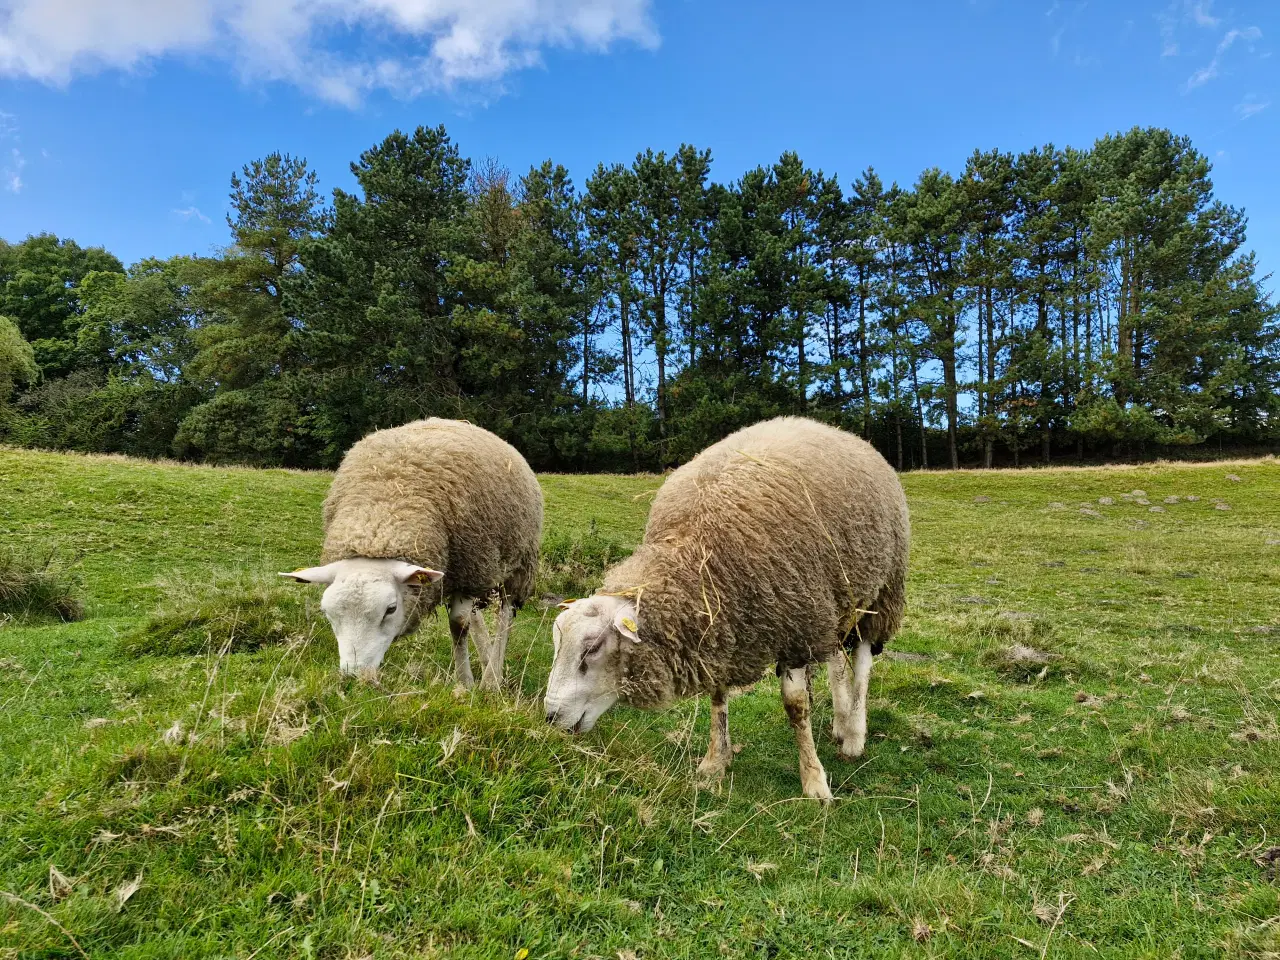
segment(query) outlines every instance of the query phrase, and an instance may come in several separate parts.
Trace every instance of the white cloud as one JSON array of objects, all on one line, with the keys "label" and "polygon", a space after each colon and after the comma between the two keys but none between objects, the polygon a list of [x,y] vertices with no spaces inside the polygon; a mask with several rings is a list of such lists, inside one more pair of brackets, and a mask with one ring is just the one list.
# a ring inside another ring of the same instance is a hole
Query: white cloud
[{"label": "white cloud", "polygon": [[1246,120],[1266,110],[1270,105],[1270,101],[1259,101],[1254,94],[1249,94],[1239,103],[1233,109],[1242,120]]},{"label": "white cloud", "polygon": [[1242,29],[1231,28],[1224,36],[1217,46],[1215,54],[1209,64],[1195,71],[1186,83],[1185,90],[1188,92],[1201,86],[1218,76],[1222,57],[1238,41],[1243,40],[1251,46],[1254,42],[1261,39],[1262,33],[1258,27],[1253,26]]},{"label": "white cloud", "polygon": [[1257,26],[1251,26],[1242,30],[1234,29],[1229,30],[1217,48],[1218,56],[1225,52],[1239,39],[1251,43],[1262,38],[1262,32]]},{"label": "white cloud", "polygon": [[189,207],[180,209],[175,209],[171,212],[181,217],[184,221],[189,221],[194,218],[205,224],[211,224],[211,219],[194,206]]},{"label": "white cloud", "polygon": [[381,88],[403,97],[475,83],[495,83],[508,73],[540,63],[543,49],[558,47],[604,51],[617,41],[631,41],[650,48],[659,42],[650,17],[650,0],[0,0],[0,73],[61,85],[80,74],[109,70],[138,71],[162,56],[213,56],[231,60],[247,81],[273,80],[293,83],[328,101],[354,106],[366,92]]},{"label": "white cloud", "polygon": [[1189,77],[1186,83],[1186,90],[1189,91],[1197,88],[1217,77],[1219,62],[1216,56],[1208,65],[1197,70]]}]

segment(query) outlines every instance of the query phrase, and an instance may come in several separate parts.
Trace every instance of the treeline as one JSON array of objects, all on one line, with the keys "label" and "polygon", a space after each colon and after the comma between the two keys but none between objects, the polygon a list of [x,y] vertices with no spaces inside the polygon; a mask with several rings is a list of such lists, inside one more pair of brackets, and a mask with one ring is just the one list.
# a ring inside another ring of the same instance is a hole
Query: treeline
[{"label": "treeline", "polygon": [[1042,147],[1018,155],[976,151],[958,175],[927,169],[910,188],[884,184],[871,168],[845,186],[789,153],[727,185],[713,182],[708,151],[644,152],[630,165],[598,166],[579,193],[564,168],[549,161],[517,177],[492,161],[472,165],[439,127],[389,135],[352,164],[359,191],[335,190],[327,203],[305,161],[277,153],[250,164],[230,181],[229,246],[217,256],[142,260],[127,269],[109,253],[43,234],[0,247],[0,439],[16,444],[263,465],[330,466],[364,433],[431,414],[468,419],[509,438],[541,470],[649,470],[677,463],[740,426],[781,412],[817,416],[869,437],[899,468],[1137,454],[1206,443],[1243,448],[1280,442],[1280,354],[1276,319],[1245,243],[1245,213],[1214,198],[1209,163],[1186,139],[1152,128],[1102,138],[1088,151]]}]

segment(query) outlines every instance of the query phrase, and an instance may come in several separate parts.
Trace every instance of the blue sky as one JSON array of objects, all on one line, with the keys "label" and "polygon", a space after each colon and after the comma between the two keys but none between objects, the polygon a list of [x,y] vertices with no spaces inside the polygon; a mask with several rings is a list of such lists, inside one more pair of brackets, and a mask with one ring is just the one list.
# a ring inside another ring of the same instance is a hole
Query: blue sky
[{"label": "blue sky", "polygon": [[1272,50],[1280,31],[1280,3],[1213,0],[959,0],[899,3],[822,0],[294,0],[0,0],[0,235],[12,241],[42,230],[105,246],[129,263],[149,254],[206,253],[225,243],[228,178],[242,163],[276,149],[307,157],[325,189],[352,186],[349,161],[395,128],[444,123],[467,156],[496,158],[517,171],[550,156],[568,167],[580,185],[598,162],[627,161],[643,148],[672,149],[685,141],[713,150],[715,178],[726,181],[788,149],[845,181],[871,163],[885,179],[909,183],[928,165],[957,171],[974,147],[1017,150],[1048,142],[1086,147],[1102,134],[1138,125],[1159,125],[1187,135],[1213,160],[1218,197],[1245,209],[1263,274],[1280,269],[1280,196],[1273,171],[1280,146],[1280,71]]}]

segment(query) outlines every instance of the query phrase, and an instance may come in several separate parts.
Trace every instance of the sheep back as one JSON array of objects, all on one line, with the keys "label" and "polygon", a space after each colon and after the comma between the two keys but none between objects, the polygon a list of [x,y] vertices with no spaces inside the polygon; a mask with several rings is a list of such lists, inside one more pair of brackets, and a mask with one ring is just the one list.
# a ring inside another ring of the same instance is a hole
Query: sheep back
[{"label": "sheep back", "polygon": [[537,571],[543,514],[543,495],[533,472],[518,450],[488,431],[465,422],[433,418],[371,433],[351,448],[338,468],[323,507],[324,536],[323,562],[356,557],[400,559],[446,572],[436,594],[486,598],[501,586],[519,607],[532,594]]},{"label": "sheep back", "polygon": [[804,418],[783,417],[750,426],[709,447],[670,476],[655,497],[641,547],[607,574],[602,592],[636,597],[639,643],[623,642],[622,698],[636,706],[651,706],[703,692],[752,684],[771,666],[794,667],[821,661],[862,637],[877,653],[902,624],[910,533],[907,506],[897,475],[874,447],[849,433]]}]

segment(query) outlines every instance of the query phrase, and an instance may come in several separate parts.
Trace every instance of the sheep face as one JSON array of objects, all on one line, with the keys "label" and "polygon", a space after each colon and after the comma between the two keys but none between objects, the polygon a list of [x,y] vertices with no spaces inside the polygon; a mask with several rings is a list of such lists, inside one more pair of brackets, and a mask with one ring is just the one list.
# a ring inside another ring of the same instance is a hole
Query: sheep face
[{"label": "sheep face", "polygon": [[635,605],[625,597],[596,596],[571,602],[557,618],[553,628],[555,654],[545,699],[546,720],[565,732],[576,733],[590,731],[602,714],[618,701],[621,676],[621,644],[627,641],[638,642]]},{"label": "sheep face", "polygon": [[341,673],[348,675],[375,675],[392,641],[415,625],[408,616],[418,600],[415,593],[420,585],[442,579],[444,573],[397,560],[355,558],[281,575],[302,582],[324,584],[326,588],[321,600],[321,608],[332,625],[338,643]]}]

